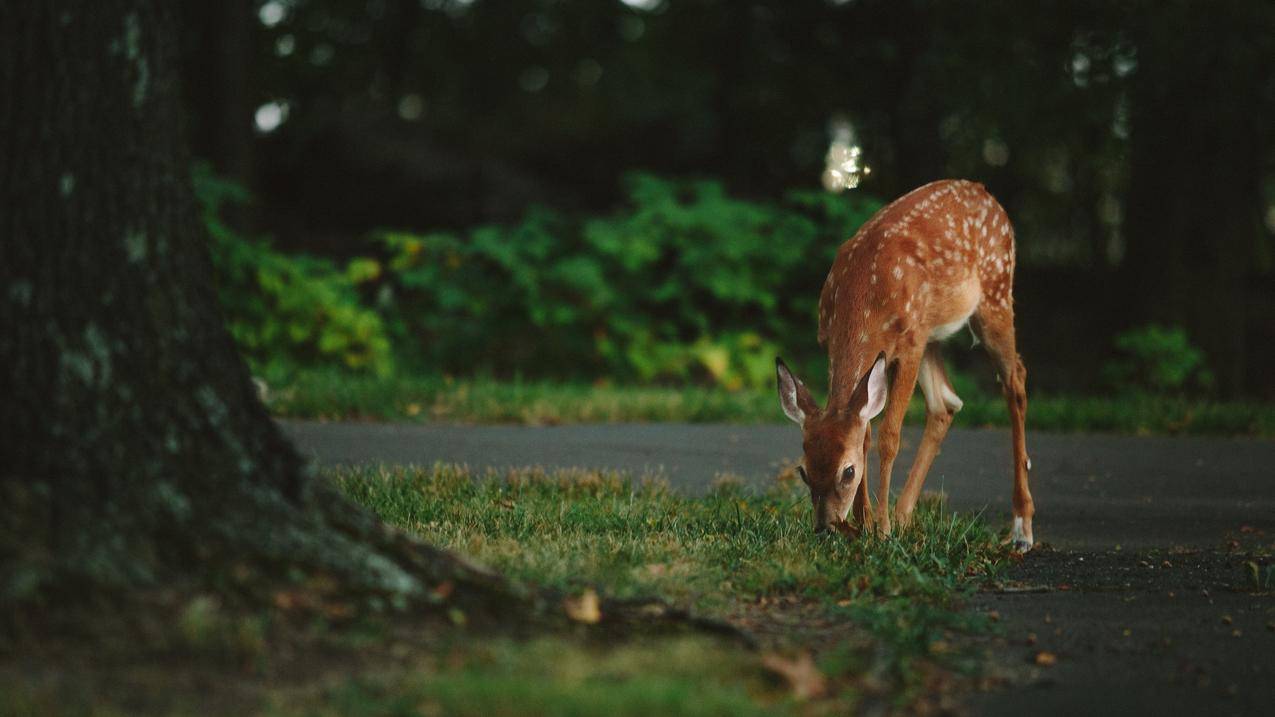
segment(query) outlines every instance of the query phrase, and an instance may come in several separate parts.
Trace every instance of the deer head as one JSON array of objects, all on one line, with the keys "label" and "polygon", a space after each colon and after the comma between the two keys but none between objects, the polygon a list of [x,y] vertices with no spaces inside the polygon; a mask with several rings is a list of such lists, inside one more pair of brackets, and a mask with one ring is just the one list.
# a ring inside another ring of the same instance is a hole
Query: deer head
[{"label": "deer head", "polygon": [[885,359],[883,354],[859,381],[847,405],[839,406],[830,405],[821,411],[804,384],[793,375],[780,358],[776,359],[778,393],[784,413],[803,429],[803,460],[797,471],[810,490],[814,514],[814,530],[819,532],[845,523],[855,495],[866,472],[864,437],[870,420],[880,413],[884,406],[887,392]]}]

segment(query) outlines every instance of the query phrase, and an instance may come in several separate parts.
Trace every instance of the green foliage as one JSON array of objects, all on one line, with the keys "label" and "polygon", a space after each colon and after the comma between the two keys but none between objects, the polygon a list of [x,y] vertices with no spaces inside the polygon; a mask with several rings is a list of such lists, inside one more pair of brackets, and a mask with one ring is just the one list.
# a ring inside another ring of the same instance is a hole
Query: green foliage
[{"label": "green foliage", "polygon": [[598,375],[640,381],[701,381],[735,389],[769,384],[773,358],[781,346],[817,354],[812,334],[818,293],[835,249],[880,206],[876,201],[858,195],[849,199],[795,192],[779,205],[755,203],[728,196],[717,181],[672,181],[639,173],[628,178],[628,206],[611,215],[577,220],[543,209],[532,210],[518,226],[478,228],[466,236],[381,232],[374,238],[389,255],[383,274],[361,266],[356,274],[389,317],[392,332],[404,351],[417,355],[422,366],[471,374],[476,368],[500,374],[521,373],[557,377]]},{"label": "green foliage", "polygon": [[332,261],[305,255],[287,255],[272,249],[267,240],[242,237],[222,219],[222,207],[246,204],[249,196],[242,187],[214,176],[205,164],[197,164],[194,169],[194,186],[210,236],[212,259],[217,278],[218,296],[230,332],[254,371],[273,377],[306,367],[338,366],[352,371],[388,374],[392,365],[389,339],[382,319],[375,311],[362,305],[355,285],[378,275],[376,261],[356,258],[342,273]]},{"label": "green foliage", "polygon": [[1124,332],[1116,337],[1114,344],[1119,357],[1104,366],[1104,377],[1119,391],[1139,391],[1157,394],[1177,394],[1192,388],[1211,388],[1213,381],[1211,375],[1204,366],[1204,354],[1190,343],[1185,330],[1180,327],[1168,327],[1151,324]]}]

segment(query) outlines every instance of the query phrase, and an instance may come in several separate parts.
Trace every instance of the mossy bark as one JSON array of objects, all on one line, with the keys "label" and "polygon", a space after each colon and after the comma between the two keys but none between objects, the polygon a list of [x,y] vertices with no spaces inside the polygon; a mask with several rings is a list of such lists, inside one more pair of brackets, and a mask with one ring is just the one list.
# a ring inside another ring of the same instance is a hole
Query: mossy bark
[{"label": "mossy bark", "polygon": [[509,597],[499,578],[389,530],[308,475],[304,462],[268,416],[218,313],[205,234],[192,195],[175,68],[178,31],[172,4],[153,0],[3,1],[0,5],[0,322],[0,441],[4,446],[0,474],[0,598],[24,599],[76,586],[125,590],[179,579],[214,580],[227,569],[275,578],[321,575],[342,587],[404,602],[430,598],[437,583],[449,582],[448,594]]}]

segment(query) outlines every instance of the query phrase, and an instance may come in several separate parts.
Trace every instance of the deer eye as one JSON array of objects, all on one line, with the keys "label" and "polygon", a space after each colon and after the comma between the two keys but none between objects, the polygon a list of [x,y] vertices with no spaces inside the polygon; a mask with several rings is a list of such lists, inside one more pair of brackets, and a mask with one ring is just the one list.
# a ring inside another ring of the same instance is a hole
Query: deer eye
[{"label": "deer eye", "polygon": [[798,465],[796,469],[802,481],[809,484],[809,479],[804,466]]},{"label": "deer eye", "polygon": [[844,469],[841,477],[841,481],[846,484],[848,484],[854,479],[855,473],[855,467],[852,464]]}]

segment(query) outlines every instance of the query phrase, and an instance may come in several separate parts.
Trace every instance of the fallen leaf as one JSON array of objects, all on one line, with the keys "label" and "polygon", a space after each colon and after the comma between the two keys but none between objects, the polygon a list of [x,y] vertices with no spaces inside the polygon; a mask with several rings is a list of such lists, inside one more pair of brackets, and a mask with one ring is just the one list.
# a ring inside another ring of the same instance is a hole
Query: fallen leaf
[{"label": "fallen leaf", "polygon": [[282,610],[308,610],[313,607],[314,601],[311,596],[301,591],[279,591],[274,594],[273,601],[276,607]]},{"label": "fallen leaf", "polygon": [[802,653],[795,658],[788,658],[775,653],[762,656],[762,667],[782,678],[790,687],[795,697],[802,700],[818,697],[825,693],[827,686],[825,678],[818,669],[809,653]]},{"label": "fallen leaf", "polygon": [[285,610],[289,610],[294,608],[298,602],[294,593],[284,591],[280,591],[275,593],[273,600],[275,606],[280,609]]},{"label": "fallen leaf", "polygon": [[1231,625],[1233,622],[1233,618],[1229,615],[1223,615],[1221,618],[1221,622],[1226,625]]},{"label": "fallen leaf", "polygon": [[1035,664],[1042,666],[1051,666],[1055,665],[1057,661],[1057,657],[1054,653],[1047,651],[1041,651],[1036,653],[1034,660]]},{"label": "fallen leaf", "polygon": [[598,595],[593,589],[587,589],[578,596],[565,598],[563,606],[565,613],[571,620],[587,624],[595,624],[601,620],[602,615],[600,609]]},{"label": "fallen leaf", "polygon": [[348,603],[342,602],[328,602],[323,605],[323,611],[326,617],[333,620],[342,620],[347,618],[354,614],[354,607]]}]

